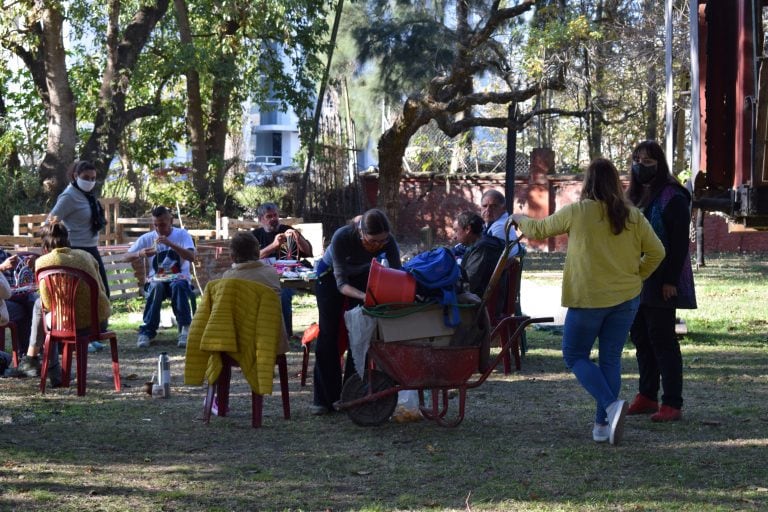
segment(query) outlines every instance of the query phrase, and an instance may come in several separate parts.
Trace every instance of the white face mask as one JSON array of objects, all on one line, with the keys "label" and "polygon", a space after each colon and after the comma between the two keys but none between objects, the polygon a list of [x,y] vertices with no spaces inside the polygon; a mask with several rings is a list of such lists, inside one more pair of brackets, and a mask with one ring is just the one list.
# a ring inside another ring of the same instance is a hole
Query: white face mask
[{"label": "white face mask", "polygon": [[90,181],[79,178],[77,178],[76,181],[77,184],[80,189],[85,192],[89,192],[94,188],[96,184],[95,181]]}]

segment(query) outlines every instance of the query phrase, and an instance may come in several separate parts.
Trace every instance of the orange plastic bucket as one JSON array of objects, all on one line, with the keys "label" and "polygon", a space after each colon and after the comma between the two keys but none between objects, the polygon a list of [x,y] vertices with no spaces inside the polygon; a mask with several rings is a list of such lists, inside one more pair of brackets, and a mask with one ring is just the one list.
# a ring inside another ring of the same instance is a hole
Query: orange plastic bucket
[{"label": "orange plastic bucket", "polygon": [[385,267],[374,258],[372,261],[366,290],[365,306],[374,306],[378,304],[393,303],[398,302],[407,303],[414,302],[415,298],[416,284],[415,278],[409,273],[404,271]]}]

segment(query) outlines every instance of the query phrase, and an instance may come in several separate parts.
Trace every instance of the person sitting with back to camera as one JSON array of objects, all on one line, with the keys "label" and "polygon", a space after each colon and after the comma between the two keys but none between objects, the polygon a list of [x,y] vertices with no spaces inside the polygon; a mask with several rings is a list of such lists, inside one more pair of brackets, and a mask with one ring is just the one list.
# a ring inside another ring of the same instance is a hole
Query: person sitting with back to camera
[{"label": "person sitting with back to camera", "polygon": [[163,206],[156,206],[152,211],[154,230],[139,237],[128,250],[125,260],[131,262],[145,257],[149,258],[149,265],[147,279],[145,286],[146,301],[142,324],[139,329],[137,344],[138,348],[148,348],[155,337],[160,323],[160,316],[163,300],[170,298],[173,312],[180,328],[177,343],[180,348],[186,347],[191,315],[190,297],[194,294],[191,285],[190,262],[194,261],[195,247],[191,235],[184,229],[173,226],[173,216],[170,210]]},{"label": "person sitting with back to camera", "polygon": [[[67,229],[61,221],[54,217],[40,229],[39,234],[42,238],[42,247],[43,255],[36,259],[35,270],[38,272],[49,267],[62,265],[86,271],[98,284],[98,316],[101,330],[106,330],[108,320],[111,313],[111,305],[101,278],[98,263],[92,255],[84,250],[71,248]],[[41,367],[39,354],[43,347],[45,335],[42,323],[43,319],[42,308],[50,308],[50,291],[46,290],[45,283],[40,282],[39,296],[34,305],[29,343],[26,356],[19,364],[19,371],[29,376],[39,376]],[[86,287],[79,287],[77,291],[76,320],[78,331],[89,331],[90,323],[90,290]],[[58,343],[54,343],[50,356],[48,373],[52,387],[59,387],[61,383],[61,368],[58,357]]]},{"label": "person sitting with back to camera", "polygon": [[[251,232],[238,232],[232,238],[230,244],[230,256],[232,260],[232,268],[224,272],[221,278],[232,278],[250,280],[272,288],[279,296],[281,288],[279,277],[272,267],[259,260],[260,244]],[[283,331],[277,353],[278,355],[287,353],[289,349],[287,334]]]}]

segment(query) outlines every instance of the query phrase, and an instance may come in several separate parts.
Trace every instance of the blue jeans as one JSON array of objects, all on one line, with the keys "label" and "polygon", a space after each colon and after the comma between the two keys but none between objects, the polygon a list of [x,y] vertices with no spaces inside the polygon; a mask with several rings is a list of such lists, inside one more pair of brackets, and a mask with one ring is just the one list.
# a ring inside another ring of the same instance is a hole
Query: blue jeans
[{"label": "blue jeans", "polygon": [[35,302],[38,297],[37,292],[14,297],[5,301],[9,314],[9,319],[15,322],[17,327],[18,345],[18,357],[26,355],[29,344],[33,311]]},{"label": "blue jeans", "polygon": [[[596,402],[595,422],[599,424],[607,424],[606,406],[618,399],[621,381],[621,354],[640,303],[640,296],[615,306],[600,308],[569,308],[566,315],[562,345],[563,357],[567,368],[571,369],[579,382],[592,396]],[[589,357],[596,338],[599,345],[598,364],[593,363]]]},{"label": "blue jeans", "polygon": [[289,337],[293,336],[292,323],[292,299],[295,294],[295,290],[290,288],[282,288],[280,296],[282,312],[285,326],[287,334]]},{"label": "blue jeans", "polygon": [[151,339],[155,338],[160,322],[160,316],[163,300],[170,298],[173,313],[180,327],[189,326],[191,322],[191,315],[190,298],[193,292],[189,282],[185,278],[170,282],[149,282],[146,288],[146,303],[143,318],[143,324],[139,329],[139,333],[146,335]]}]

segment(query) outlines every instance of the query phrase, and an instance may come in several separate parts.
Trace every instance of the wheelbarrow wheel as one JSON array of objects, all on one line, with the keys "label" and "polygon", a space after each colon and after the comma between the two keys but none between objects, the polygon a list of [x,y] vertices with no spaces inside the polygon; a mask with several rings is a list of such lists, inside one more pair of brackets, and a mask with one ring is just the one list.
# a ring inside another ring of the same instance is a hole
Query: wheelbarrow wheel
[{"label": "wheelbarrow wheel", "polygon": [[[354,423],[361,426],[374,426],[381,425],[391,417],[397,405],[397,393],[393,393],[378,399],[363,403],[347,410],[347,414]],[[356,372],[344,383],[341,395],[341,401],[346,402],[363,398],[368,394],[369,373],[371,372],[373,393],[386,390],[393,387],[397,384],[385,373],[378,370],[367,370],[362,380]]]}]

